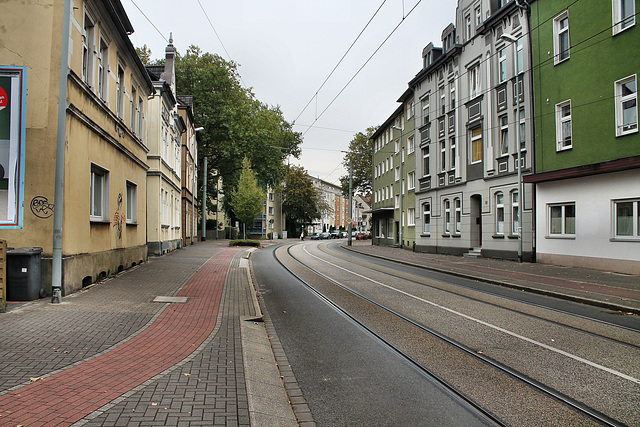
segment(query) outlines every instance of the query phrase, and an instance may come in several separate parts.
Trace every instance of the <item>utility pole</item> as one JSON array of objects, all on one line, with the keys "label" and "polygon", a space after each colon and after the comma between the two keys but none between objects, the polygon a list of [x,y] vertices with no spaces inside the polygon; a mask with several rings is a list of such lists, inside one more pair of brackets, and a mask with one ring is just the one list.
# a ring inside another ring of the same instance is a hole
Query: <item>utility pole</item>
[{"label": "utility pole", "polygon": [[353,167],[352,162],[350,162],[349,169],[349,216],[348,221],[349,219],[348,230],[348,246],[352,246],[352,217],[353,213],[352,204],[352,187]]},{"label": "utility pole", "polygon": [[208,157],[204,156],[203,175],[203,181],[202,204],[202,221],[201,228],[202,232],[201,241],[206,241],[206,220],[207,202],[206,198],[207,190],[207,177]]}]

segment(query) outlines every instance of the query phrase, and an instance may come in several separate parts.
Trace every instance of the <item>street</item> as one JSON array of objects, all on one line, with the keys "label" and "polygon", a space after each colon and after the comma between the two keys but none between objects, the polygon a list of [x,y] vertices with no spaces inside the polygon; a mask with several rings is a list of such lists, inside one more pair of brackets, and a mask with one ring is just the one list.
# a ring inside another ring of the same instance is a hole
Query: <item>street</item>
[{"label": "street", "polygon": [[[256,252],[252,258],[255,280],[293,370],[317,423],[321,425],[424,425],[493,422],[509,425],[541,425],[637,424],[639,419],[640,338],[638,316],[616,316],[601,309],[534,295],[520,296],[518,292],[464,279],[359,256],[342,250],[337,243],[307,242]],[[409,362],[416,363],[414,369],[400,369]],[[460,415],[475,414],[473,419],[456,419]],[[445,406],[442,396],[451,396]]]}]

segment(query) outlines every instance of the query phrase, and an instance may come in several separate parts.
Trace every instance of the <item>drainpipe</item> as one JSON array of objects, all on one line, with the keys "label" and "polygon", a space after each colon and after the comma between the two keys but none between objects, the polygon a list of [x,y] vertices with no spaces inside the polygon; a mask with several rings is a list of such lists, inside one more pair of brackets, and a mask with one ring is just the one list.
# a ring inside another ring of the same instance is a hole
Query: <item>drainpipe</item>
[{"label": "drainpipe", "polygon": [[63,12],[63,28],[61,48],[61,59],[59,83],[58,116],[57,131],[56,160],[54,194],[54,221],[52,267],[52,303],[60,303],[62,296],[62,236],[64,204],[64,179],[66,124],[67,94],[67,86],[69,67],[68,63],[69,57],[70,15],[70,0],[65,0]]}]

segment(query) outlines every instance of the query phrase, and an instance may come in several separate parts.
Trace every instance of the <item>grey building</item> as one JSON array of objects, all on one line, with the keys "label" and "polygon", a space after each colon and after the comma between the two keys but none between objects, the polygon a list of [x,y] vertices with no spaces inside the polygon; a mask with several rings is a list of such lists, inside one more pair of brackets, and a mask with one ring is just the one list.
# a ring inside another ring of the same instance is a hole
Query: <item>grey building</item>
[{"label": "grey building", "polygon": [[506,258],[531,260],[533,256],[531,187],[528,183],[524,190],[524,201],[518,188],[518,161],[520,157],[522,175],[531,173],[533,156],[530,48],[527,8],[513,0],[459,0],[456,12],[456,23],[446,27],[441,35],[442,48],[429,43],[423,51],[423,68],[409,83],[415,94],[415,137],[419,144],[416,151],[416,251]]}]

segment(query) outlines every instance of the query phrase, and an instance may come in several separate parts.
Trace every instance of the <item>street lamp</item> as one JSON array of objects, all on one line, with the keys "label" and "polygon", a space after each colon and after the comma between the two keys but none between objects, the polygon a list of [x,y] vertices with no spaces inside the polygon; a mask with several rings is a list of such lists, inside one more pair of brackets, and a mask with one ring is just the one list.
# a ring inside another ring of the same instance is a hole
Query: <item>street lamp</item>
[{"label": "street lamp", "polygon": [[[516,98],[517,104],[517,111],[516,115],[517,125],[516,129],[517,159],[517,168],[518,204],[518,261],[522,262],[523,243],[522,238],[522,224],[523,220],[522,213],[522,206],[524,203],[524,193],[522,190],[522,181],[521,168],[522,164],[521,159],[521,152],[522,150],[520,136],[520,99],[521,95],[520,82],[520,78],[516,74],[516,85],[517,93]],[[518,38],[511,34],[505,33],[499,35],[501,39],[512,44],[517,42]],[[524,81],[522,81],[522,85],[524,86]]]},{"label": "street lamp", "polygon": [[400,247],[403,248],[403,236],[402,232],[403,228],[403,170],[403,159],[404,147],[401,143],[402,143],[402,129],[397,126],[390,127],[395,130],[399,130],[401,133],[400,138],[400,148],[401,146],[400,155],[399,177],[400,183],[399,206],[400,215],[399,222],[399,239]]},{"label": "street lamp", "polygon": [[[204,155],[203,176],[203,181],[202,204],[202,221],[201,228],[202,232],[201,241],[206,241],[206,203],[207,181],[207,169],[208,157]],[[204,127],[199,127],[193,130],[196,132],[204,131]]]}]

